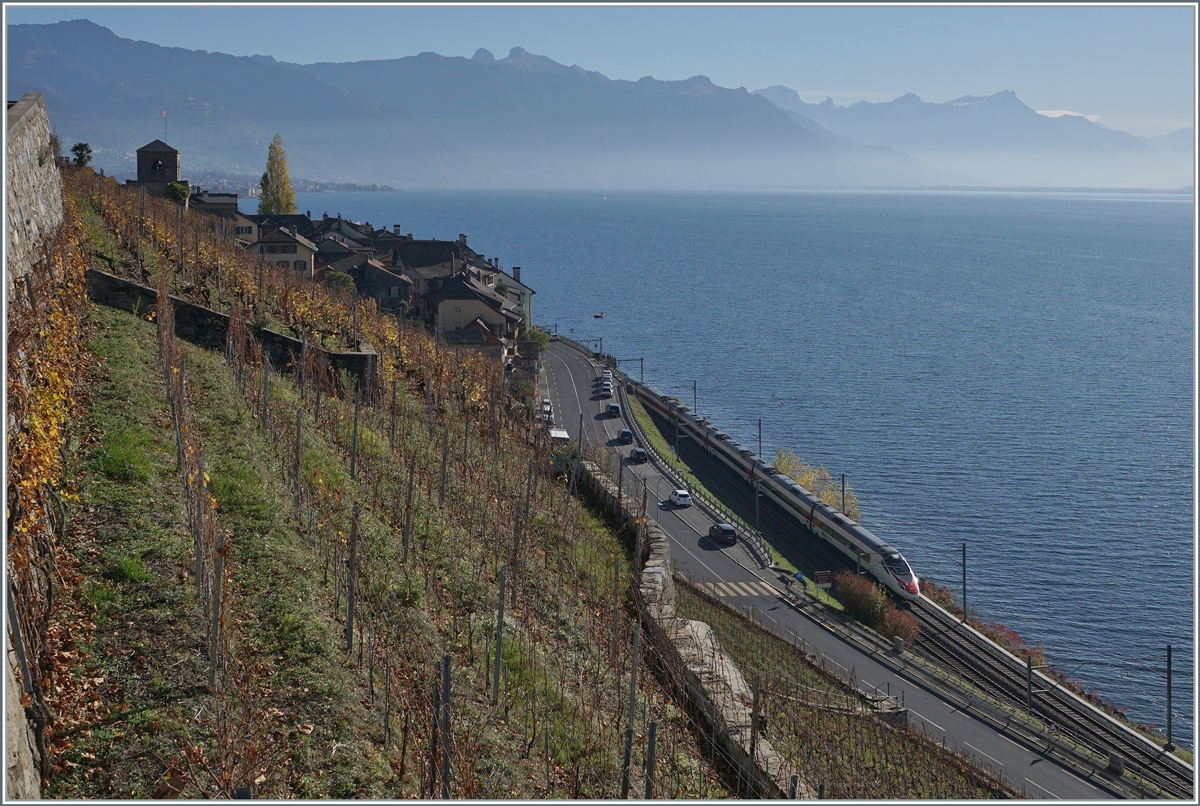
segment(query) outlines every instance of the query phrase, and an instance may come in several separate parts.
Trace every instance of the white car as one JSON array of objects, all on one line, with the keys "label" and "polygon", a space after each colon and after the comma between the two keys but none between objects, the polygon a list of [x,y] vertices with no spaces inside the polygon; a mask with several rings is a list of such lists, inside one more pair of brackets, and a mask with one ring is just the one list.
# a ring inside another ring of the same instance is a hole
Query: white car
[{"label": "white car", "polygon": [[686,490],[673,490],[669,497],[671,504],[678,507],[686,507],[691,506],[692,502],[689,492]]}]

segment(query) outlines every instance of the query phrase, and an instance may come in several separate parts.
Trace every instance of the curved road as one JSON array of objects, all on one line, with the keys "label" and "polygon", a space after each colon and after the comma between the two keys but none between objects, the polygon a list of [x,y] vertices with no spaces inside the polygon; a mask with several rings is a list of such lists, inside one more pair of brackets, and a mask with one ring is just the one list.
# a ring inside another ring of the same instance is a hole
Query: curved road
[{"label": "curved road", "polygon": [[[793,633],[834,663],[854,671],[861,687],[903,697],[911,723],[1002,775],[1033,799],[1106,800],[1118,796],[1100,774],[1086,778],[1016,734],[1008,735],[958,706],[955,699],[877,660],[878,652],[871,652],[826,627],[780,591],[777,579],[769,570],[757,571],[758,564],[740,544],[720,549],[706,538],[713,520],[697,506],[678,510],[665,501],[674,485],[651,464],[626,465],[626,495],[633,495],[634,484],[629,475],[645,481],[649,508],[671,543],[673,568],[739,609],[755,608],[774,617],[782,629]],[[629,426],[625,419],[605,416],[607,406],[618,399],[599,399],[596,381],[602,370],[599,364],[564,342],[553,342],[541,360],[557,424],[576,439],[582,413],[585,441],[628,455],[629,447],[617,445],[618,431]]]}]

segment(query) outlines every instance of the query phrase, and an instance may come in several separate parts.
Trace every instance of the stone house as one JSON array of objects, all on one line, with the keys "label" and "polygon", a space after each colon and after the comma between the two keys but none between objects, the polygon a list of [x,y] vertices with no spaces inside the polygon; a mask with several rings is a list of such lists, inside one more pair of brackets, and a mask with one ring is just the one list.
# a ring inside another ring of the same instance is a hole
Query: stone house
[{"label": "stone house", "polygon": [[461,329],[476,319],[481,320],[491,332],[510,341],[518,337],[521,318],[507,298],[497,293],[470,272],[463,272],[444,280],[435,280],[436,286],[426,294],[426,305],[433,313],[433,325],[445,332]]},{"label": "stone house", "polygon": [[388,267],[371,257],[370,252],[357,252],[325,267],[323,274],[332,271],[344,272],[354,279],[356,290],[359,296],[374,299],[381,311],[400,314],[408,310],[411,300],[413,281],[395,267]]},{"label": "stone house", "polygon": [[481,352],[494,358],[503,363],[507,363],[512,353],[510,340],[497,336],[481,318],[476,318],[461,329],[446,331],[444,334],[446,343],[455,347],[467,348]]},{"label": "stone house", "polygon": [[307,279],[313,279],[313,264],[317,246],[290,227],[285,226],[271,231],[245,247],[246,251],[260,256],[268,262],[279,266],[292,268],[298,275]]}]

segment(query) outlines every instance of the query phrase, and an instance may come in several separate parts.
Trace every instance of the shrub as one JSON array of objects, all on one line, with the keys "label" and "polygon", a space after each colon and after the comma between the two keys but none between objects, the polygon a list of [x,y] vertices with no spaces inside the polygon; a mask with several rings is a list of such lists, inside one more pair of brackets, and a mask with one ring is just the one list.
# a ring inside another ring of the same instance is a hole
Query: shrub
[{"label": "shrub", "polygon": [[899,636],[907,642],[914,640],[919,632],[919,624],[913,616],[896,608],[884,589],[869,577],[861,575],[846,569],[834,575],[837,595],[849,615],[888,638]]},{"label": "shrub", "polygon": [[349,274],[345,272],[335,271],[325,273],[324,281],[327,287],[336,290],[354,291],[355,286],[354,278]]},{"label": "shrub", "polygon": [[834,578],[838,597],[849,615],[875,630],[882,625],[887,608],[891,606],[884,591],[868,577],[858,575],[855,571],[845,570],[836,574]]},{"label": "shrub", "polygon": [[165,189],[165,194],[166,198],[179,204],[185,203],[190,196],[190,189],[186,184],[178,182],[170,182]]},{"label": "shrub", "polygon": [[899,636],[907,643],[914,641],[919,632],[919,625],[916,619],[910,614],[890,606],[884,617],[881,632],[888,638]]}]

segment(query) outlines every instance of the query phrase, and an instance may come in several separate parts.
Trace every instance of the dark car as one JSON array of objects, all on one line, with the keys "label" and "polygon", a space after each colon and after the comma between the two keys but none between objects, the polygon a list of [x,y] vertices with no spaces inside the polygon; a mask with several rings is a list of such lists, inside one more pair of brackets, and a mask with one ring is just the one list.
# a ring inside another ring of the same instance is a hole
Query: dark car
[{"label": "dark car", "polygon": [[642,448],[636,447],[631,450],[629,457],[631,463],[645,463],[648,459],[648,453]]},{"label": "dark car", "polygon": [[719,544],[732,545],[736,543],[737,539],[737,533],[734,527],[729,524],[714,524],[709,531],[709,537],[714,543]]},{"label": "dark car", "polygon": [[617,437],[620,444],[632,444],[634,440],[633,432],[629,429],[622,429]]}]

